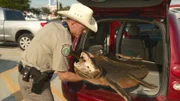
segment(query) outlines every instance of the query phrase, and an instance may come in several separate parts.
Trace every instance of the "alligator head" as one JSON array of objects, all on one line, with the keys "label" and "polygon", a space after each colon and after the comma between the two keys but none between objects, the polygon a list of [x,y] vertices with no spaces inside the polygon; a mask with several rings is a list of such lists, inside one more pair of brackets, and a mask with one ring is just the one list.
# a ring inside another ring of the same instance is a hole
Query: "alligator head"
[{"label": "alligator head", "polygon": [[76,73],[85,78],[97,78],[101,76],[99,75],[101,75],[103,71],[101,67],[97,66],[98,65],[94,62],[96,61],[93,61],[93,58],[91,58],[89,53],[85,52],[81,52],[79,60],[79,62],[75,62],[74,65],[74,69]]}]

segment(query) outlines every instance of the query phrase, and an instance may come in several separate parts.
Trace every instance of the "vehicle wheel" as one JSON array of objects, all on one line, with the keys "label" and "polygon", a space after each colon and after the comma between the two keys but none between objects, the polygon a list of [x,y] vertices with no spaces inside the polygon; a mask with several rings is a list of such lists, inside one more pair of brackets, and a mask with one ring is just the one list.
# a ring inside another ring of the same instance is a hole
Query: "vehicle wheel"
[{"label": "vehicle wheel", "polygon": [[18,39],[18,44],[21,50],[25,50],[28,46],[33,38],[33,35],[31,34],[22,34]]}]

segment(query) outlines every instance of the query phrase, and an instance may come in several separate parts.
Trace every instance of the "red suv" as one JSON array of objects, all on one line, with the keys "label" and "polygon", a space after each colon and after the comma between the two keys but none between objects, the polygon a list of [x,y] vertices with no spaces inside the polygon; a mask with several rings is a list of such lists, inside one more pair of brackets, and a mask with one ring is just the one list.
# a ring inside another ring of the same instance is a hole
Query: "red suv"
[{"label": "red suv", "polygon": [[[77,0],[80,2],[90,7],[94,10],[94,15],[98,23],[98,32],[95,33],[89,30],[88,33],[82,36],[77,45],[75,50],[76,52],[87,51],[99,54],[105,55],[110,53],[114,55],[118,53],[128,56],[139,57],[143,59],[137,64],[143,64],[148,66],[150,71],[144,80],[150,83],[157,85],[157,89],[149,89],[145,87],[140,85],[136,87],[124,90],[131,96],[133,101],[180,101],[180,29],[180,25],[179,14],[173,11],[169,11],[169,5],[171,0]],[[96,85],[89,83],[85,81],[73,83],[71,82],[62,82],[62,87],[63,93],[65,97],[68,101],[123,101],[122,97],[117,94],[114,90],[109,87]],[[69,70],[73,72],[73,62],[76,60],[69,56],[70,64],[69,62],[70,68]],[[126,63],[137,63],[132,61],[123,61]]]}]

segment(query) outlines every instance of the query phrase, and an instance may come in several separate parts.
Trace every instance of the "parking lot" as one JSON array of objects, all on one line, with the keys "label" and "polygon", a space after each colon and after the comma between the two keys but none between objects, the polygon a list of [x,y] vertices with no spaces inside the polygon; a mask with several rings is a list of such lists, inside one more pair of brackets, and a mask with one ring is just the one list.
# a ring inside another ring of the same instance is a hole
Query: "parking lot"
[{"label": "parking lot", "polygon": [[[14,66],[16,66],[20,59],[21,54],[23,51],[19,49],[17,45],[13,43],[5,43],[7,44],[0,45],[0,55],[1,53],[0,62],[0,96],[0,101],[24,101],[24,99],[22,97],[21,93],[19,89],[18,80],[18,69]],[[65,101],[65,99],[62,94],[61,89],[61,83],[56,74],[54,74],[52,79],[51,82],[51,87],[54,97],[55,101]]]}]

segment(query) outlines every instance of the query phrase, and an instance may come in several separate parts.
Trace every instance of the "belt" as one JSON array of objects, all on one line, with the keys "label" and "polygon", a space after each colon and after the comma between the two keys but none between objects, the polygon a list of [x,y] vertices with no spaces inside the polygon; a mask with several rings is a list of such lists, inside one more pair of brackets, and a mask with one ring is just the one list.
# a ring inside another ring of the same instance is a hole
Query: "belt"
[{"label": "belt", "polygon": [[54,73],[54,71],[52,72],[42,72],[35,68],[36,67],[31,67],[26,65],[24,68],[21,61],[18,65],[18,71],[21,72],[19,73],[23,75],[23,80],[25,81],[29,81],[29,78],[36,79],[40,77],[41,75],[46,74],[47,76],[47,77],[49,81]]}]

